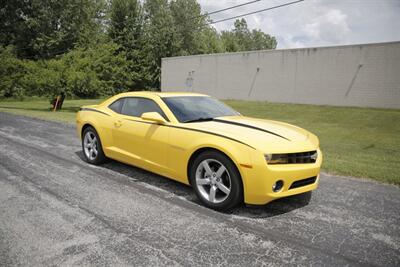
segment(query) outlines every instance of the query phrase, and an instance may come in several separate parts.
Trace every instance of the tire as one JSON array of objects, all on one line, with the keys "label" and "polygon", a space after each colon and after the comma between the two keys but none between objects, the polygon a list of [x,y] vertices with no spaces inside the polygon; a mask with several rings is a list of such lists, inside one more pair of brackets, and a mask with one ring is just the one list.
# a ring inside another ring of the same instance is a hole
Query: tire
[{"label": "tire", "polygon": [[232,161],[225,155],[217,151],[209,150],[198,155],[194,160],[190,167],[189,173],[191,185],[192,185],[197,196],[205,206],[217,210],[226,211],[236,206],[243,201],[243,189],[240,174]]},{"label": "tire", "polygon": [[106,158],[103,151],[101,141],[96,131],[93,127],[89,126],[83,131],[82,138],[82,150],[84,155],[87,162],[91,164],[98,165],[104,163],[106,160]]}]

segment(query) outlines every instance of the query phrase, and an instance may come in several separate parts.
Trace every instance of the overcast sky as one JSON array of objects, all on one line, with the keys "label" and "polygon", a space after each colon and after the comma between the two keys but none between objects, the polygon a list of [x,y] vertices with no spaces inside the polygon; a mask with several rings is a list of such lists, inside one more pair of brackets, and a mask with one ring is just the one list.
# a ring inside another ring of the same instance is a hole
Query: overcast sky
[{"label": "overcast sky", "polygon": [[[289,48],[323,46],[380,42],[395,41],[400,41],[400,0],[304,0],[306,1],[289,6],[252,15],[245,17],[250,29],[257,28],[276,37],[278,41],[278,48]],[[217,20],[274,6],[294,1],[295,0],[262,0],[256,3],[211,15],[212,20]],[[251,0],[199,0],[203,12],[210,12],[250,1]],[[232,28],[234,20],[213,24],[218,31]]]}]

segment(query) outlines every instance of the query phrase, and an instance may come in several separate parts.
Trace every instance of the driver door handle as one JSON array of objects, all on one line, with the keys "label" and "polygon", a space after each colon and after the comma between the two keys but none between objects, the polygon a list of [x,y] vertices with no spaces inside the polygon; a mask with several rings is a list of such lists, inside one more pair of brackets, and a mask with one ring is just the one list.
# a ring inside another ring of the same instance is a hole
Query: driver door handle
[{"label": "driver door handle", "polygon": [[116,120],[114,123],[115,127],[120,127],[122,125],[122,121],[120,120]]}]

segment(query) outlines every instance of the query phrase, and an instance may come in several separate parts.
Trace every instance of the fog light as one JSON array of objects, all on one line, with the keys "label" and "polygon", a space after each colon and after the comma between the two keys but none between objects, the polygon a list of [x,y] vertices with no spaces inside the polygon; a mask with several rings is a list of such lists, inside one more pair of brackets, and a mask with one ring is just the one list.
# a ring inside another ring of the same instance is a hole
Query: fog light
[{"label": "fog light", "polygon": [[277,181],[273,184],[272,189],[274,192],[277,192],[281,190],[283,186],[283,184],[284,184],[282,180],[279,180]]}]

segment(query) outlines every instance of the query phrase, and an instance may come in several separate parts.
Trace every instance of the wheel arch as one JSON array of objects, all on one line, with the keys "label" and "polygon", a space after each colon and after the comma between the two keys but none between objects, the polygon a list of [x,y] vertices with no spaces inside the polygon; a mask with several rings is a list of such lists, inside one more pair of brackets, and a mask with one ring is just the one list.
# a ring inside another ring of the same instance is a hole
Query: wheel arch
[{"label": "wheel arch", "polygon": [[196,149],[191,155],[188,161],[187,168],[187,170],[186,170],[189,183],[192,187],[190,176],[190,170],[194,161],[195,160],[197,156],[206,151],[214,151],[222,154],[228,158],[231,161],[238,172],[240,176],[241,183],[243,195],[244,193],[244,186],[243,175],[239,167],[238,161],[237,163],[235,159],[234,160],[230,154],[226,152],[221,149],[215,147],[209,146],[204,146]]},{"label": "wheel arch", "polygon": [[104,142],[103,144],[104,138],[103,133],[100,132],[97,128],[98,127],[95,127],[93,123],[87,122],[85,122],[82,127],[80,135],[82,140],[83,140],[83,134],[85,130],[89,127],[92,127],[96,132],[100,139],[100,142],[104,150]]},{"label": "wheel arch", "polygon": [[86,128],[87,129],[88,127],[92,127],[97,133],[98,135],[98,131],[97,130],[91,123],[87,122],[85,123],[84,123],[81,129],[81,133],[80,134],[81,138],[83,138],[83,134]]}]

